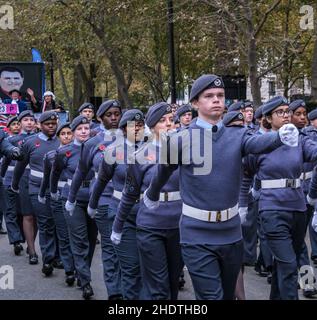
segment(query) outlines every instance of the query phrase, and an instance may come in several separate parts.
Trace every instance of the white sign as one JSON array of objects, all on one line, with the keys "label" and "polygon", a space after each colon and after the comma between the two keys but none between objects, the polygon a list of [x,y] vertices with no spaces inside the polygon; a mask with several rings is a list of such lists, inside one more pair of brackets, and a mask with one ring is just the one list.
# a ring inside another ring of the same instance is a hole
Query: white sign
[{"label": "white sign", "polygon": [[4,29],[2,30],[9,29],[14,29],[14,18],[13,7],[9,5],[1,5],[0,8],[0,29]]}]

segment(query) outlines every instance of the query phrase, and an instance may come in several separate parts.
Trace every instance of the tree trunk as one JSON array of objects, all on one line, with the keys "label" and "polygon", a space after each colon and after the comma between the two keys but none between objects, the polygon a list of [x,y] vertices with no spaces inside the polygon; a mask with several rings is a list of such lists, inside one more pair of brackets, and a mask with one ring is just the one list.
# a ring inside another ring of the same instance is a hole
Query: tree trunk
[{"label": "tree trunk", "polygon": [[311,84],[312,88],[311,93],[314,101],[317,101],[317,38],[315,39],[314,48],[312,62],[312,73]]},{"label": "tree trunk", "polygon": [[71,115],[72,118],[76,116],[77,112],[77,110],[82,103],[83,103],[82,84],[80,70],[79,64],[77,64],[74,66],[73,77],[73,102],[72,107],[70,111]]},{"label": "tree trunk", "polygon": [[62,68],[60,64],[58,64],[58,67],[60,79],[63,92],[66,99],[67,106],[70,108],[72,104],[72,100],[69,94],[67,87],[66,82]]},{"label": "tree trunk", "polygon": [[256,48],[256,40],[252,36],[249,41],[248,52],[249,75],[251,87],[251,91],[253,102],[256,108],[262,104],[261,100],[260,81],[257,76],[257,69]]}]

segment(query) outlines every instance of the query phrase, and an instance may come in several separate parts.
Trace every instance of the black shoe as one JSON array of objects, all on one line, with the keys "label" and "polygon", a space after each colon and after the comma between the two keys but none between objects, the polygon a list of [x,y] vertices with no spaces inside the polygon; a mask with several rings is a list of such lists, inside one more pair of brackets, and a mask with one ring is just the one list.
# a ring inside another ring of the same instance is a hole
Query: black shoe
[{"label": "black shoe", "polygon": [[306,284],[304,287],[303,292],[304,297],[309,298],[313,298],[317,293],[317,289],[311,285]]},{"label": "black shoe", "polygon": [[52,264],[43,264],[42,271],[43,274],[44,272],[45,276],[50,276],[53,272],[54,268],[53,268]]},{"label": "black shoe", "polygon": [[108,298],[108,300],[123,300],[123,296],[121,294],[117,294],[115,295],[110,295]]},{"label": "black shoe", "polygon": [[74,283],[76,279],[74,273],[72,272],[66,272],[66,276],[65,281],[68,286],[72,286]]},{"label": "black shoe", "polygon": [[0,229],[0,234],[5,235],[7,234],[7,230],[6,232],[1,226]]},{"label": "black shoe", "polygon": [[52,266],[56,269],[64,269],[63,263],[58,259],[56,259],[52,262]]},{"label": "black shoe", "polygon": [[29,257],[29,263],[30,265],[34,265],[38,264],[38,257],[36,253],[32,254],[30,254]]},{"label": "black shoe", "polygon": [[267,269],[263,266],[260,264],[256,263],[254,268],[255,272],[257,272],[259,276],[263,277],[267,277],[269,273]]},{"label": "black shoe", "polygon": [[311,257],[312,262],[316,265],[317,265],[317,257]]},{"label": "black shoe", "polygon": [[179,279],[179,287],[178,285],[180,291],[181,290],[183,289],[186,282],[184,278],[184,276],[181,276]]},{"label": "black shoe", "polygon": [[268,284],[271,284],[272,280],[272,273],[270,272],[268,272],[267,281]]},{"label": "black shoe", "polygon": [[81,288],[81,282],[79,278],[77,278],[77,287]]},{"label": "black shoe", "polygon": [[90,284],[89,283],[87,284],[83,287],[83,293],[82,295],[85,300],[91,299],[89,298],[94,295],[93,289],[92,288]]},{"label": "black shoe", "polygon": [[18,255],[16,256],[20,255],[20,254],[23,250],[23,246],[19,243],[14,243],[14,251],[15,255]]}]

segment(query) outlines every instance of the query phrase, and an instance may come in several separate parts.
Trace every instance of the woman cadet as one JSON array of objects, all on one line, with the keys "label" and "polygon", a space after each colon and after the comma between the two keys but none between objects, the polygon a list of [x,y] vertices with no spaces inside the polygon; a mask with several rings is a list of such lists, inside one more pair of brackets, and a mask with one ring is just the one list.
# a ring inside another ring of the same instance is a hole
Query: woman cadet
[{"label": "woman cadet", "polygon": [[[71,211],[64,211],[66,221],[69,231],[70,242],[76,270],[83,293],[83,299],[89,299],[94,293],[90,284],[91,280],[91,275],[90,268],[96,243],[97,233],[97,229],[94,220],[89,217],[87,213],[87,209],[89,198],[89,189],[90,181],[93,176],[92,169],[87,176],[87,180],[82,182],[80,190],[77,194],[75,208]],[[74,142],[58,149],[52,166],[50,178],[50,186],[51,196],[56,202],[59,198],[58,191],[58,182],[63,172],[67,180],[67,184],[63,187],[61,197],[65,203],[68,196],[72,178],[76,169],[79,160],[82,143],[89,139],[90,133],[90,127],[89,120],[85,117],[80,115],[71,122],[71,129],[74,135]]]},{"label": "woman cadet", "polygon": [[[99,198],[109,181],[112,180],[114,190],[111,203],[111,211],[116,214],[121,197],[124,184],[129,156],[133,155],[140,142],[143,138],[144,128],[144,117],[142,111],[135,109],[131,109],[124,113],[119,123],[119,127],[123,132],[124,138],[117,140],[105,150],[105,160],[101,162],[98,173],[98,176],[92,191],[89,203],[88,212],[91,216],[95,216],[97,211]],[[121,278],[123,295],[124,299],[131,300],[143,299],[140,295],[142,286],[140,270],[139,256],[136,243],[136,214],[140,205],[136,204],[133,208],[124,226],[123,235],[119,246],[115,246],[115,250],[119,259],[119,264],[121,268]]]},{"label": "woman cadet", "polygon": [[[66,277],[65,281],[68,285],[72,285],[75,281],[73,256],[71,250],[67,226],[63,211],[62,199],[56,199],[51,198],[50,205],[55,219],[56,229],[59,241],[59,249],[60,257],[64,267]],[[44,176],[42,180],[39,192],[38,201],[44,204],[46,203],[46,193],[49,186],[49,182],[52,165],[56,155],[56,150],[52,150],[45,155],[43,161],[43,172]],[[59,139],[60,143],[60,148],[67,145],[73,141],[73,133],[70,127],[70,123],[67,122],[60,125],[57,130],[56,135]],[[67,181],[66,175],[62,175],[58,182],[58,193],[60,194]]]},{"label": "woman cadet", "polygon": [[[160,194],[160,202],[161,206],[159,209],[149,210],[142,201],[136,217],[137,233],[137,245],[139,250],[141,267],[142,280],[145,287],[146,295],[146,299],[157,300],[177,299],[178,293],[179,278],[183,265],[180,248],[179,235],[179,221],[182,203],[179,192],[178,171],[175,171]],[[132,208],[149,185],[151,178],[156,171],[156,164],[160,160],[159,155],[161,147],[161,135],[173,129],[173,117],[171,106],[163,101],[150,107],[146,117],[146,123],[153,133],[153,139],[139,148],[136,154],[135,164],[129,164],[124,188],[118,210],[116,216],[111,237],[112,241],[117,244],[120,243],[124,224],[131,211]]]},{"label": "woman cadet", "polygon": [[[256,156],[249,156],[246,160],[246,166],[250,168],[252,172],[256,172],[257,180],[261,189],[259,201],[259,210],[262,228],[269,247],[273,255],[273,262],[272,277],[270,299],[274,299],[293,300],[298,299],[298,291],[297,284],[298,280],[297,259],[301,251],[304,241],[306,226],[306,205],[300,177],[303,170],[304,162],[312,162],[317,160],[317,144],[310,139],[306,134],[300,132],[298,144],[292,147],[285,145],[267,154]],[[278,95],[263,105],[263,113],[266,117],[267,121],[271,124],[273,133],[277,131],[284,125],[290,123],[292,112],[285,98]],[[242,196],[239,205],[243,207],[243,198]]]}]

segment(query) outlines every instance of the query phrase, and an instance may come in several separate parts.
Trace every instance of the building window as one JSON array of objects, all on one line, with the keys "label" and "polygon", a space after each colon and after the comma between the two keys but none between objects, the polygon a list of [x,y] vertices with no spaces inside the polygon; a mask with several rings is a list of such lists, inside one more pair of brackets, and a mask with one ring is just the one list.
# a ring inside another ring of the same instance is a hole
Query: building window
[{"label": "building window", "polygon": [[270,81],[268,82],[269,88],[269,96],[274,96],[276,93],[275,85],[275,81]]}]

